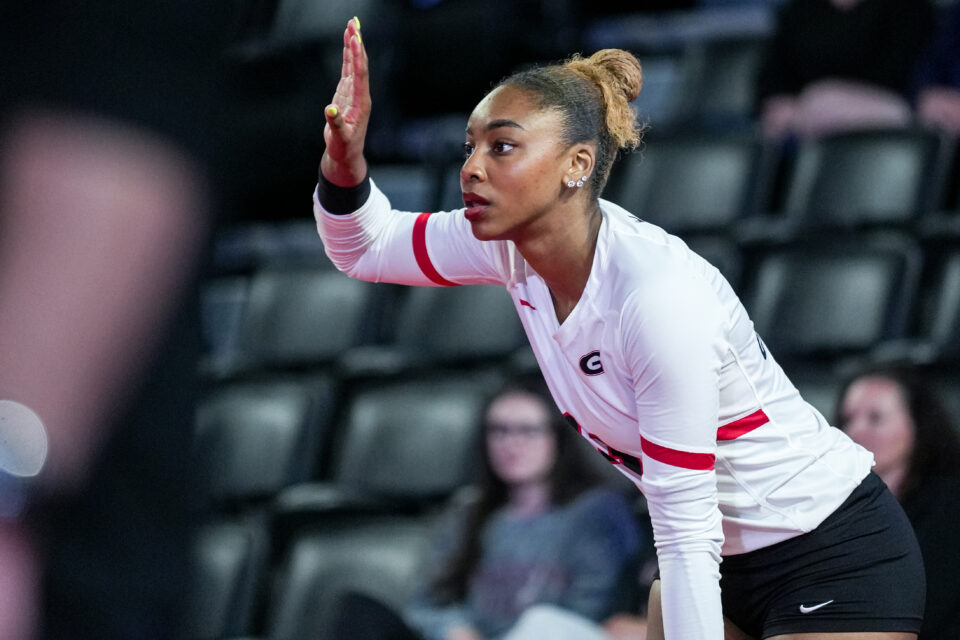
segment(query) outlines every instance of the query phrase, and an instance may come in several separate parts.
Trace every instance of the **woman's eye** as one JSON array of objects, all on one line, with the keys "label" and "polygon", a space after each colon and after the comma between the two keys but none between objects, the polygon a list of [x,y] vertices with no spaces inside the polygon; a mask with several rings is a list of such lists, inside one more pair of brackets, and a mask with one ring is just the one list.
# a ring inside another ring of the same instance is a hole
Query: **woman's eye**
[{"label": "woman's eye", "polygon": [[469,158],[473,151],[475,147],[472,143],[463,143],[463,154],[465,158]]},{"label": "woman's eye", "polygon": [[498,141],[493,146],[494,151],[498,153],[504,153],[511,150],[516,146],[513,144],[508,142]]}]

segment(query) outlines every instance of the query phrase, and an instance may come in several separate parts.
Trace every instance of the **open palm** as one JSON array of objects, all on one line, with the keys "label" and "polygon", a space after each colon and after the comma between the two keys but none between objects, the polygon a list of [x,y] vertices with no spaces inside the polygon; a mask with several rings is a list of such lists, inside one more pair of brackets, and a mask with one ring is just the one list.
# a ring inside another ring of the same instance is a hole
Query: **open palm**
[{"label": "open palm", "polygon": [[321,164],[321,169],[325,177],[332,182],[341,186],[351,186],[360,182],[366,173],[366,165],[362,155],[371,106],[368,71],[368,61],[360,33],[358,20],[354,18],[349,21],[344,33],[343,61],[341,75],[332,101],[325,109],[326,124],[324,130],[326,149]]}]

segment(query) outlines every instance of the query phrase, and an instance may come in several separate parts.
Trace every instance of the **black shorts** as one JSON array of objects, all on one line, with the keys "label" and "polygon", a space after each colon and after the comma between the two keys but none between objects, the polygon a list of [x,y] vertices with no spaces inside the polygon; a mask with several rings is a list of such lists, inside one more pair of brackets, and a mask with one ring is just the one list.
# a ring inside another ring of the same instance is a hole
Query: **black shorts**
[{"label": "black shorts", "polygon": [[925,577],[920,551],[912,528],[901,507],[880,478],[871,472],[840,507],[813,531],[756,551],[724,557],[721,566],[721,589],[724,615],[755,639],[790,633],[862,632],[920,632],[925,599]]}]

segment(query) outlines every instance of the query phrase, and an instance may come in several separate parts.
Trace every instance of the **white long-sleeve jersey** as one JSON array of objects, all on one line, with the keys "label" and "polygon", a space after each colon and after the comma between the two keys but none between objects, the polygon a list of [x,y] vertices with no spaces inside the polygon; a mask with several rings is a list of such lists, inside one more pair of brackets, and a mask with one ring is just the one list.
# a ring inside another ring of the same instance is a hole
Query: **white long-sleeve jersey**
[{"label": "white long-sleeve jersey", "polygon": [[590,276],[579,303],[560,325],[547,286],[509,241],[477,241],[462,210],[432,214],[393,211],[386,196],[373,185],[368,200],[353,214],[332,215],[314,198],[315,217],[329,257],[344,272],[360,279],[416,285],[501,284],[509,291],[555,402],[590,442],[638,486],[647,498],[658,553],[665,632],[667,640],[719,640],[723,638],[719,578],[721,556],[752,551],[812,530],[836,509],[869,472],[873,458],[803,400],[759,338],[742,304],[721,274],[674,236],[601,199],[603,217]]}]

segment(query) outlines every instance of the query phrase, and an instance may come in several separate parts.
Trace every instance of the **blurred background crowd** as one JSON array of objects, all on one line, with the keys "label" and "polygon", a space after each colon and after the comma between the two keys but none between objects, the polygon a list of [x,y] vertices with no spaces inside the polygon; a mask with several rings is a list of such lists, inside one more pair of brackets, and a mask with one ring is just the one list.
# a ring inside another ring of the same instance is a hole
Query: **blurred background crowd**
[{"label": "blurred background crowd", "polygon": [[[197,5],[181,1],[132,8],[121,2],[46,2],[43,11],[10,5],[0,9],[3,125],[0,203],[0,399],[17,399],[37,410],[52,444],[44,481],[30,484],[23,514],[0,516],[0,557],[12,570],[0,580],[0,612],[29,613],[8,637],[19,640],[36,619],[48,638],[336,638],[342,635],[344,594],[367,596],[397,613],[424,599],[431,556],[453,514],[471,514],[473,545],[484,526],[510,530],[509,499],[482,500],[491,471],[477,448],[491,446],[490,401],[506,382],[536,370],[508,295],[495,287],[412,289],[350,280],[328,264],[312,220],[311,199],[322,149],[322,113],[339,79],[344,24],[359,15],[370,61],[374,111],[367,146],[371,176],[401,210],[446,210],[461,207],[458,175],[465,122],[471,109],[499,78],[520,67],[611,46],[631,50],[644,66],[644,88],[634,106],[647,131],[641,148],[618,162],[604,197],[680,236],[721,270],[744,302],[766,344],[809,402],[876,452],[879,472],[906,506],[939,575],[929,577],[936,625],[923,639],[960,637],[956,613],[960,556],[948,526],[956,516],[956,431],[960,402],[960,3],[928,0],[487,0],[225,0]],[[643,500],[603,459],[587,450],[593,469],[623,496],[636,523],[636,540],[619,544],[631,573],[619,597],[589,609],[614,637],[642,637],[642,631],[611,613],[641,614],[655,563]],[[469,599],[464,576],[487,565],[461,550],[456,597]],[[540,597],[517,576],[510,617]],[[525,434],[498,437],[531,443],[548,430],[529,422],[512,426]],[[578,502],[552,495],[541,509],[563,513]],[[542,578],[544,602],[561,598],[555,583]],[[945,408],[932,417],[921,410],[941,401]],[[868,367],[866,383],[847,383]]]}]

